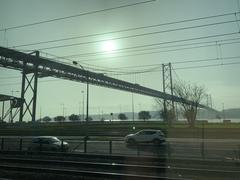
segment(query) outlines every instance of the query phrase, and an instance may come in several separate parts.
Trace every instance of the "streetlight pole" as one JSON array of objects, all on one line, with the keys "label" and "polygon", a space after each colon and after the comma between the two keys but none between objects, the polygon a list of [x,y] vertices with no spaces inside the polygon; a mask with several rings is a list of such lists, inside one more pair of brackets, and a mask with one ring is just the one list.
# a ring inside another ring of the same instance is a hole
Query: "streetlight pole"
[{"label": "streetlight pole", "polygon": [[81,91],[82,95],[82,109],[83,107],[82,112],[82,118],[84,122],[84,91]]},{"label": "streetlight pole", "polygon": [[87,98],[86,102],[87,100],[86,105],[86,126],[87,124],[86,131],[86,138],[88,135],[88,126],[89,112],[89,71],[84,69],[85,68],[81,65],[77,63],[79,62],[76,61],[73,61],[72,63],[77,66],[77,65],[81,67],[85,72],[87,77],[86,76],[87,90]]},{"label": "streetlight pole", "polygon": [[88,70],[87,72],[87,103],[86,101],[87,105],[86,118],[86,123],[88,123],[89,115],[89,79]]},{"label": "streetlight pole", "polygon": [[132,92],[132,117],[134,123],[134,96]]},{"label": "streetlight pole", "polygon": [[134,118],[134,96],[132,91],[132,117],[133,121],[132,119],[133,125],[133,131],[135,131],[135,127]]}]

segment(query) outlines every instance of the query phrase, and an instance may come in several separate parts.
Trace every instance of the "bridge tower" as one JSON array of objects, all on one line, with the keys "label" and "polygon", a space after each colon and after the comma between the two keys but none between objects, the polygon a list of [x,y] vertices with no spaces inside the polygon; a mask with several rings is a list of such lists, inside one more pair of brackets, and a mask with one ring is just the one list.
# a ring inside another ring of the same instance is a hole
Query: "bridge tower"
[{"label": "bridge tower", "polygon": [[[162,68],[163,86],[163,92],[166,93],[171,94],[173,97],[173,90],[172,73],[172,67],[171,63],[166,63],[168,64],[162,64]],[[168,125],[171,126],[172,122],[172,121],[176,119],[175,112],[175,106],[173,98],[168,100],[164,98],[163,101],[164,120],[167,121]],[[171,114],[173,115],[170,115]]]},{"label": "bridge tower", "polygon": [[[22,79],[21,92],[21,100],[22,98],[24,102],[21,104],[20,109],[19,117],[19,121],[22,122],[25,115],[28,114],[30,115],[32,121],[35,122],[36,118],[36,108],[37,96],[37,92],[38,74],[39,76],[38,70],[38,66],[39,64],[38,59],[37,61],[33,63],[33,67],[30,71],[27,67],[27,62],[23,61]],[[35,52],[36,57],[39,57],[39,51],[36,51],[30,54],[34,54]],[[29,95],[31,96],[30,99],[25,98],[27,93]]]}]

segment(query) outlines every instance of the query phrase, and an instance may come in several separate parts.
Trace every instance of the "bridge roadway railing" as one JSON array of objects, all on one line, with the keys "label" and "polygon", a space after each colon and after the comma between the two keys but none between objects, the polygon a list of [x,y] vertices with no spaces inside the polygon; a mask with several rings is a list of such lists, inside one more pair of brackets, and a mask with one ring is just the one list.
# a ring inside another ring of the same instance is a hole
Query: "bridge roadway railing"
[{"label": "bridge roadway railing", "polygon": [[[39,57],[29,54],[21,52],[8,48],[0,47],[0,66],[7,68],[23,71],[21,70],[25,69],[29,73],[33,73],[35,68],[37,68],[40,77],[52,76],[53,77],[59,78],[86,83],[88,83],[99,86],[116,89],[149,96],[163,99],[168,100],[172,100],[176,102],[180,102],[188,104],[194,104],[194,102],[187,100],[177,96],[172,95],[165,93],[136,84],[121,80],[109,77],[103,74],[90,71],[68,64],[61,63],[61,62],[39,56]],[[200,108],[209,108],[204,105],[200,104],[199,105]]]}]

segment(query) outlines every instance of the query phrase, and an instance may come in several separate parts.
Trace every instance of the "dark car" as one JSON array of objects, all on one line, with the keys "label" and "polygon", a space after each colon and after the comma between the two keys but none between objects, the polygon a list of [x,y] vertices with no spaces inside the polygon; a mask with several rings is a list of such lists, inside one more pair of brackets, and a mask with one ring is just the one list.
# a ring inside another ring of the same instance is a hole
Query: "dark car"
[{"label": "dark car", "polygon": [[40,136],[32,139],[31,143],[29,145],[28,150],[33,151],[64,151],[64,152],[68,151],[69,147],[69,144],[67,142],[59,140],[57,137],[51,136]]}]

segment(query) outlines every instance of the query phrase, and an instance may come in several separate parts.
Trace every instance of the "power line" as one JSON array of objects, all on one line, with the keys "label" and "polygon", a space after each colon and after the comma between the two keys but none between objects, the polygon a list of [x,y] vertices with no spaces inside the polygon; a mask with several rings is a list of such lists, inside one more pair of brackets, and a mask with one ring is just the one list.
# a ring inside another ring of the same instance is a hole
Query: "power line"
[{"label": "power line", "polygon": [[[49,55],[55,58],[54,61],[55,59],[58,63],[59,62],[69,65],[74,65],[72,64],[73,60],[63,57],[60,57],[53,54],[41,51],[40,52],[44,54]],[[92,66],[105,69],[105,67],[94,65],[93,65],[86,63],[80,63],[85,65],[80,65],[85,67],[83,68],[85,69],[95,69],[88,66]],[[65,60],[69,62],[72,62],[70,63],[64,63],[66,62],[57,61],[57,59],[60,59]],[[51,60],[53,59],[48,59]]]},{"label": "power line", "polygon": [[[235,19],[234,21],[230,21],[224,22],[214,23],[202,25],[196,26],[182,27],[184,28],[171,29],[162,31],[158,31],[146,33],[137,34],[126,36],[119,37],[115,38],[112,38],[100,40],[91,41],[76,43],[61,45],[46,47],[38,49],[40,50],[47,50],[51,49],[62,48],[76,46],[89,44],[102,42],[116,40],[125,39],[141,37],[145,36],[158,34],[162,33],[166,33],[175,31],[191,29],[196,28],[205,27],[214,25],[218,25],[226,23],[232,23],[237,21]],[[239,19],[238,21],[240,21]],[[18,45],[17,47],[19,47]]]},{"label": "power line", "polygon": [[[226,39],[211,41],[200,42],[190,43],[181,44],[175,45],[165,46],[155,47],[143,49],[129,50],[123,51],[124,49],[122,49],[114,50],[112,54],[121,53],[137,52],[140,51],[148,51],[158,49],[172,48],[176,47],[189,46],[195,45],[204,44],[214,43],[214,46],[216,46],[216,42],[219,43],[219,42],[232,41],[240,40],[240,38],[229,38],[231,39]],[[63,56],[61,57],[69,58],[73,57],[90,56],[108,55],[110,54],[105,52],[99,51],[91,53],[74,54],[72,55]],[[110,58],[108,57],[103,57],[106,58]],[[95,58],[98,59],[102,59],[100,58]],[[164,52],[166,51],[162,51],[160,52]],[[120,56],[115,56],[118,57]],[[233,41],[232,43],[234,43]],[[190,48],[192,48],[191,46]],[[121,52],[122,50],[123,52]]]},{"label": "power line", "polygon": [[[90,59],[79,60],[77,61],[82,63],[86,61],[93,61],[102,60],[118,58],[129,57],[135,56],[142,55],[154,54],[164,52],[169,52],[182,50],[186,50],[200,48],[211,47],[216,46],[216,42],[222,42],[232,40],[237,40],[240,38],[236,38],[234,39],[221,40],[213,41],[204,42],[203,43],[214,43],[215,44],[205,45],[198,46],[188,47],[173,49],[165,50],[161,50],[153,52],[146,52],[134,54],[118,56],[110,57],[103,57],[91,59]],[[196,43],[184,44],[169,46],[154,48],[152,49],[168,48],[172,47],[176,47],[187,46],[197,44],[203,44],[201,43],[203,42],[200,42]],[[230,42],[222,43],[219,45],[228,45],[233,44],[240,43],[240,41],[235,41],[237,42]],[[63,56],[62,57],[62,58],[66,58],[77,57],[76,53],[75,55]],[[150,49],[143,49],[142,51],[148,50],[152,50]],[[71,61],[73,60],[69,59],[67,59]],[[137,50],[140,51],[142,50]]]},{"label": "power line", "polygon": [[[179,64],[194,63],[204,62],[219,61],[223,59],[224,60],[232,59],[236,59],[240,58],[240,56],[233,56],[229,57],[223,57],[222,59],[216,58],[199,59],[195,60],[183,60],[172,62],[170,63],[173,64]],[[162,65],[162,63],[158,63],[156,64],[149,64],[134,66],[129,66],[114,68],[110,68],[113,69],[117,69],[132,68],[136,68],[147,67],[156,66],[161,67]]]},{"label": "power line", "polygon": [[[61,81],[66,79],[55,79],[53,80],[44,80],[37,82],[40,83],[50,82],[57,81]],[[14,83],[10,83],[0,84],[2,86],[16,85],[20,85],[21,83],[16,82]]]},{"label": "power line", "polygon": [[[179,64],[194,63],[206,62],[217,61],[232,59],[239,59],[240,57],[240,56],[231,56],[229,57],[222,57],[221,59],[219,58],[210,58],[206,59],[190,60],[183,60],[179,61],[171,62],[171,64]],[[160,63],[156,64],[150,64],[144,65],[134,66],[130,66],[115,68],[110,68],[112,69],[116,69],[131,68],[147,67],[155,66],[156,68],[156,66],[160,68],[161,68],[162,64],[163,63]],[[144,71],[146,71],[145,69]]]},{"label": "power line", "polygon": [[219,66],[232,65],[236,65],[240,64],[240,62],[233,62],[229,63],[225,63],[215,64],[208,65],[194,66],[185,67],[175,68],[175,70],[191,69],[199,68],[214,67]]},{"label": "power line", "polygon": [[[164,42],[151,44],[145,45],[134,46],[132,47],[122,48],[122,50],[131,49],[141,48],[153,46],[160,45],[176,43],[178,43],[190,41],[199,40],[203,39],[214,38],[233,35],[239,34],[239,32],[232,32],[233,33],[216,34],[218,35],[203,36],[194,38],[184,39],[176,40],[172,41],[168,41]],[[76,44],[71,44],[65,45],[55,46],[43,48],[38,49],[40,50],[46,50],[58,48],[62,48],[72,46],[76,46],[84,44],[82,43],[74,43]],[[100,40],[99,42],[101,42]]]},{"label": "power line", "polygon": [[13,79],[22,78],[18,76],[13,76],[11,77],[0,77],[0,79]]},{"label": "power line", "polygon": [[[80,60],[77,62],[94,61],[103,60],[110,59],[128,57],[143,55],[155,54],[165,52],[169,52],[182,50],[186,50],[199,48],[212,47],[217,45],[215,44],[211,44],[209,45],[205,45],[190,47],[181,48],[166,50],[162,50],[151,52],[146,52],[134,54],[120,56],[108,57],[104,57],[100,58],[88,59]],[[240,41],[237,42],[227,43],[220,44],[222,45],[231,44],[240,43]]]},{"label": "power line", "polygon": [[[108,70],[107,69],[106,71],[106,67],[93,65],[87,64],[89,66],[93,66],[98,68],[94,68],[88,67],[88,68],[93,70],[109,72],[121,72],[119,71],[112,71],[115,69],[122,70],[120,69],[133,68],[147,67],[156,66],[161,66],[162,64],[163,63],[159,63],[155,64],[149,64],[134,66],[129,66],[114,68],[107,68]],[[199,59],[195,60],[183,60],[172,62],[172,64],[179,64],[194,63],[205,62],[214,61],[218,61],[224,59],[224,60],[231,59],[235,59],[240,58],[240,56],[228,56],[228,57],[216,58]],[[60,58],[62,58],[49,53],[45,53],[48,54],[54,57]],[[64,59],[68,61],[69,61],[73,62],[72,61],[71,59],[63,58]],[[99,69],[100,68],[102,69]]]},{"label": "power line", "polygon": [[0,31],[5,31],[9,30],[22,28],[27,27],[38,25],[46,23],[50,23],[56,21],[64,20],[67,19],[74,18],[87,15],[99,13],[109,11],[118,9],[123,8],[139,5],[149,3],[157,0],[147,0],[149,1],[144,1],[130,4],[119,6],[108,8],[103,9],[99,10],[92,11],[78,14],[74,15],[68,16],[57,18],[46,20],[36,22],[27,24],[21,25],[0,29]]},{"label": "power line", "polygon": [[[117,71],[111,71],[117,73],[113,73],[110,75],[125,75],[136,74],[140,74],[150,72],[156,72],[156,68],[157,69],[160,69],[161,72],[161,68],[162,64],[155,64],[154,65],[150,65],[134,66],[131,67],[140,67],[155,66],[154,68],[144,69],[146,70],[130,71],[123,72]],[[231,59],[240,58],[240,56],[235,56],[231,57],[225,57],[221,59],[217,58],[196,60],[189,60],[181,62],[182,61],[172,62],[172,64],[187,63],[193,63],[206,62],[215,61],[219,61],[223,59]],[[109,75],[105,69],[100,70],[103,72],[104,72]],[[203,66],[190,66],[193,67],[205,67],[205,65]],[[238,62],[232,62],[234,63],[229,63],[230,64],[238,64]],[[223,63],[219,64],[221,65],[225,65],[224,64],[228,65],[228,63]],[[110,68],[113,69],[122,69],[120,68]],[[188,68],[190,67],[184,67],[183,69]],[[174,68],[177,69],[181,69],[183,68]],[[208,66],[207,64],[206,66]],[[210,66],[212,66],[211,64]],[[157,70],[158,71],[160,70]]]},{"label": "power line", "polygon": [[[212,61],[221,60],[218,58],[214,58],[210,59],[196,60],[181,61],[177,62],[173,62],[173,64],[184,63],[196,62],[207,61]],[[96,70],[98,71],[102,69],[106,69],[106,67],[101,66],[93,65],[86,63],[81,62],[83,61],[77,61],[80,62],[83,64],[87,65],[87,69]],[[160,52],[175,51],[177,50],[190,49],[204,47],[215,46],[216,44],[213,45],[201,46],[186,48],[176,49],[164,51],[158,51]],[[149,64],[151,65],[135,66],[131,66],[116,68],[110,68],[113,69],[130,68],[144,67],[151,66],[160,65],[162,64]],[[59,59],[63,59],[71,62],[74,60],[63,57],[60,57],[49,53],[43,52],[44,53],[48,55],[50,55],[54,57]],[[236,57],[224,57],[224,59],[230,59],[239,58],[239,56],[234,56]],[[229,44],[240,43],[240,41],[236,42],[224,43],[221,45]],[[93,66],[98,68],[92,68],[89,66]],[[109,70],[108,70],[107,72],[114,72]],[[144,54],[151,54],[149,53],[141,53]],[[227,40],[223,40],[221,41],[225,41]],[[155,52],[154,52],[152,53],[157,53]],[[101,69],[99,69],[100,67]]]},{"label": "power line", "polygon": [[[199,68],[215,67],[220,66],[232,65],[236,65],[240,64],[240,62],[228,62],[230,63],[225,63],[215,64],[205,65],[191,66],[175,68],[175,70],[194,69]],[[152,68],[147,70],[136,72],[132,73],[134,72],[128,72],[122,73],[116,74],[118,73],[107,74],[110,75],[126,75],[139,74],[150,73],[162,71],[161,67],[160,66],[158,67]],[[1,84],[1,86],[14,85],[18,85],[21,83],[9,83],[5,84]],[[59,80],[44,80],[42,81],[38,81],[41,82],[46,82],[57,81],[61,81]]]},{"label": "power line", "polygon": [[[117,71],[107,70],[106,67],[104,67],[95,65],[93,66],[98,68],[95,68],[84,66],[84,69],[88,69],[89,71],[89,69],[95,71],[103,71],[103,69],[105,73],[110,73],[108,72],[112,73],[113,72],[124,73],[126,72],[121,71]],[[52,56],[59,59],[59,58],[62,59],[69,61],[73,62],[72,61],[72,60],[66,58],[62,58],[55,55],[49,53],[43,52],[44,54]],[[64,64],[71,65],[73,64],[68,63],[64,63]],[[88,64],[86,64],[90,66],[92,65]],[[134,71],[137,72],[139,71]],[[61,63],[63,63],[62,61]]]},{"label": "power line", "polygon": [[[191,69],[203,68],[212,67],[222,66],[231,65],[236,65],[240,64],[240,62],[232,62],[230,63],[225,63],[215,64],[207,65],[191,66],[185,67],[175,68],[175,70],[178,70]],[[111,74],[114,75],[120,75],[118,76],[125,75],[137,74],[152,73],[162,71],[162,70],[159,66],[159,69],[155,68],[157,69],[153,71],[146,71],[134,73],[117,74]]]},{"label": "power line", "polygon": [[[164,24],[160,24],[156,25],[153,25],[140,27],[124,29],[121,30],[108,32],[104,33],[100,33],[84,35],[66,38],[57,39],[53,40],[37,42],[35,43],[31,43],[13,46],[13,48],[24,47],[28,46],[39,45],[43,44],[52,43],[70,40],[74,40],[89,37],[93,37],[101,35],[116,33],[142,29],[150,28],[160,26],[164,26],[162,25]],[[83,44],[95,43],[110,40],[114,40],[130,38],[142,36],[152,35],[157,34],[171,32],[190,29],[196,28],[200,28],[210,26],[222,25],[223,24],[239,22],[240,20],[236,20],[238,19],[235,20],[227,21],[211,23],[195,26],[191,26],[179,28],[153,32],[138,34],[122,37],[108,39],[95,41],[83,42]],[[167,24],[169,24],[170,23],[165,23],[164,25]]]}]

